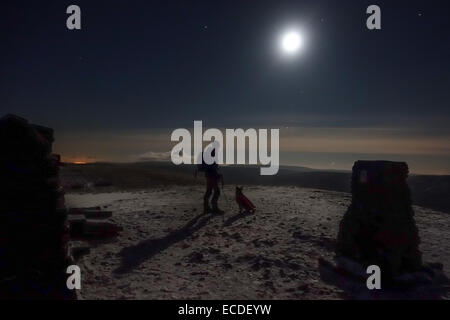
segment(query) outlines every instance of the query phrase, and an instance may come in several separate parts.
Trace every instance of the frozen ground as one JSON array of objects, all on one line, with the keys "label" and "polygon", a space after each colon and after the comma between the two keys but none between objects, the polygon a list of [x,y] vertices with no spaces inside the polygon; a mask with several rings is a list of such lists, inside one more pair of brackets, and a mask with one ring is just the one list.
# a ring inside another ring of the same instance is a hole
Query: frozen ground
[{"label": "frozen ground", "polygon": [[[234,188],[226,187],[220,203],[226,212],[224,216],[201,215],[203,187],[197,186],[176,187],[176,185],[133,192],[122,192],[76,195],[66,195],[68,206],[82,207],[99,205],[114,212],[112,220],[124,228],[117,239],[106,243],[94,243],[90,254],[82,258],[78,263],[82,270],[82,283],[81,296],[86,299],[337,299],[350,298],[345,290],[322,280],[318,268],[318,257],[332,259],[339,222],[350,201],[350,195],[345,193],[290,187],[275,187],[257,186],[245,188],[244,193],[258,206],[255,215],[239,215],[234,199]],[[415,206],[416,219],[422,241],[421,246],[425,261],[438,261],[443,262],[446,274],[450,276],[450,215]]]}]

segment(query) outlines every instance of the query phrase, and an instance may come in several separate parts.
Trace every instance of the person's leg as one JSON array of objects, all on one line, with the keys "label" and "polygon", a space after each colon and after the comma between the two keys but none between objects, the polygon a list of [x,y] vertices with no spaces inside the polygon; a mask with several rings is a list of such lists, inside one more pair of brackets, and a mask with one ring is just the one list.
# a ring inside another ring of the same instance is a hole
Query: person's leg
[{"label": "person's leg", "polygon": [[207,178],[206,191],[204,195],[204,201],[203,205],[204,209],[204,213],[209,213],[207,212],[211,211],[211,210],[209,206],[209,199],[212,193],[212,188]]},{"label": "person's leg", "polygon": [[220,189],[217,183],[213,188],[214,192],[211,203],[212,203],[213,210],[217,213],[223,213],[223,211],[218,208],[218,200],[220,196]]}]

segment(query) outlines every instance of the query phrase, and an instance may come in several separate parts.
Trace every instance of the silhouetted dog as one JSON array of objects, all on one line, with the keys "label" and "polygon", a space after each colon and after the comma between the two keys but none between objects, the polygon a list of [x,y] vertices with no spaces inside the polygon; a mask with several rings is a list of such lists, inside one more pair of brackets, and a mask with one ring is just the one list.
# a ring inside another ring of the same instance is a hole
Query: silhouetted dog
[{"label": "silhouetted dog", "polygon": [[236,187],[236,201],[239,206],[239,211],[241,214],[244,209],[246,213],[254,213],[256,208],[250,200],[242,193],[243,187],[239,188],[240,187]]}]

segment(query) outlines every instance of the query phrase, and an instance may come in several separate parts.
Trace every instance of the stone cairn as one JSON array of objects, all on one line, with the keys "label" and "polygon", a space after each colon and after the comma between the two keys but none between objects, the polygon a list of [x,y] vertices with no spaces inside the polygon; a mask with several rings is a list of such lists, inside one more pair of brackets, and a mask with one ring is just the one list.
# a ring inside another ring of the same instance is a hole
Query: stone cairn
[{"label": "stone cairn", "polygon": [[14,115],[7,115],[0,119],[0,259],[0,299],[77,299],[76,291],[67,289],[67,280],[69,276],[66,272],[69,265],[73,265],[78,257],[89,252],[89,245],[74,246],[70,240],[81,242],[96,240],[103,240],[117,236],[122,229],[112,222],[100,221],[112,217],[111,211],[102,211],[100,207],[67,209],[65,205],[64,192],[60,184],[59,171],[62,165],[59,155],[52,154],[53,129],[31,124],[27,120]]},{"label": "stone cairn", "polygon": [[15,299],[73,299],[77,296],[66,288],[67,275],[66,270],[71,263],[68,245],[69,231],[67,220],[67,213],[64,206],[64,195],[59,185],[59,175],[60,157],[52,153],[53,130],[41,126],[30,124],[24,119],[10,114],[0,119],[0,220],[0,298]]},{"label": "stone cairn", "polygon": [[358,161],[354,164],[351,184],[352,196],[352,201],[340,224],[336,250],[337,257],[347,258],[365,268],[370,265],[378,265],[382,272],[382,279],[385,284],[402,275],[418,272],[422,269],[422,258],[419,249],[420,240],[414,217],[409,189],[407,184],[408,168],[407,164],[403,162],[375,161]]}]

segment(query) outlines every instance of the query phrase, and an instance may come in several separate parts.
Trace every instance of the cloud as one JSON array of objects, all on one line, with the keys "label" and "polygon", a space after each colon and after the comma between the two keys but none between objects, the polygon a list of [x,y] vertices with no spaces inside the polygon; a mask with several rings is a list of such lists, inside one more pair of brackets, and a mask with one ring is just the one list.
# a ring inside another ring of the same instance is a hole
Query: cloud
[{"label": "cloud", "polygon": [[431,155],[450,156],[450,149],[448,145],[450,135],[446,134],[432,134],[404,129],[374,128],[297,128],[283,129],[280,134],[280,150],[291,152],[316,152],[339,153],[393,154],[406,155],[416,154],[417,155]]},{"label": "cloud", "polygon": [[149,151],[145,153],[137,156],[137,160],[144,161],[169,161],[171,158],[171,153],[170,151],[166,152],[161,152]]}]

